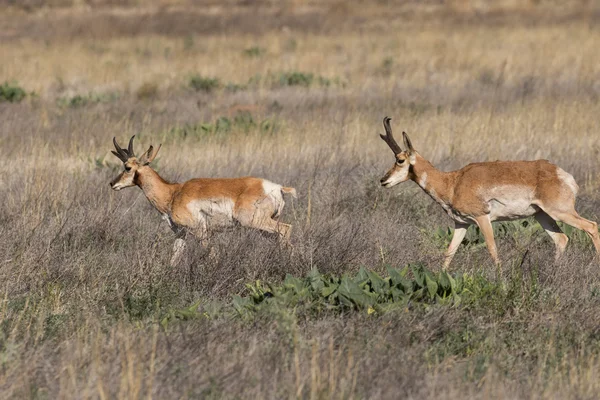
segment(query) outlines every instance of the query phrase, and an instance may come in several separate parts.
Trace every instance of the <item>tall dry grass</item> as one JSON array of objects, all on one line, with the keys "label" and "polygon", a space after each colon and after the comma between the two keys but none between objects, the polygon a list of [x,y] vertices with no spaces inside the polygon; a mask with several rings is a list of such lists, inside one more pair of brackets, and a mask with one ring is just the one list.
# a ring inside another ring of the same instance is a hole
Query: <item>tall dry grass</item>
[{"label": "tall dry grass", "polygon": [[[598,390],[599,272],[588,240],[572,240],[564,260],[552,263],[553,245],[541,234],[523,241],[507,238],[498,241],[508,287],[500,302],[494,293],[483,293],[477,307],[413,309],[382,316],[355,314],[306,317],[287,309],[249,322],[215,317],[161,326],[159,322],[166,311],[244,293],[244,284],[256,280],[279,281],[288,273],[301,276],[315,266],[327,273],[344,274],[365,266],[383,273],[386,266],[418,261],[438,270],[444,249],[431,237],[432,230],[451,224],[443,211],[410,182],[387,192],[377,182],[392,162],[392,154],[377,136],[384,115],[392,115],[395,131],[408,131],[418,151],[446,171],[473,161],[548,158],[573,174],[583,189],[577,207],[585,217],[599,220],[599,55],[600,38],[593,18],[536,19],[535,10],[518,11],[519,23],[485,14],[481,22],[471,10],[435,11],[413,5],[369,6],[362,20],[359,5],[320,8],[307,2],[280,11],[282,21],[310,11],[320,18],[303,30],[300,25],[282,29],[274,23],[252,34],[253,10],[237,5],[239,29],[231,22],[206,35],[183,23],[180,33],[147,30],[110,32],[96,37],[50,24],[57,18],[96,20],[94,11],[48,10],[47,19],[13,10],[12,34],[1,44],[0,83],[13,80],[33,94],[21,103],[0,102],[0,390],[6,398],[397,398],[399,393],[408,398],[594,398]],[[192,250],[182,269],[168,267],[173,235],[137,188],[115,193],[107,185],[121,167],[110,153],[113,135],[123,141],[135,133],[137,152],[150,144],[164,143],[155,167],[167,179],[255,175],[296,187],[301,197],[287,204],[283,219],[293,225],[294,253],[280,248],[274,239],[246,229],[215,233],[210,244],[218,250],[216,259],[190,239]],[[486,249],[462,249],[453,262],[454,271],[493,276]],[[205,133],[198,124],[214,124],[222,116],[234,121],[239,109],[249,111],[254,123],[237,123],[229,132]],[[222,87],[208,93],[189,88],[191,75],[220,79]],[[283,72],[314,73],[314,81],[309,88],[282,83]],[[338,32],[326,22],[346,20]],[[30,34],[26,28],[33,17],[38,19]],[[87,99],[83,104],[72,101],[77,94]],[[172,17],[154,13],[149,20]]]}]

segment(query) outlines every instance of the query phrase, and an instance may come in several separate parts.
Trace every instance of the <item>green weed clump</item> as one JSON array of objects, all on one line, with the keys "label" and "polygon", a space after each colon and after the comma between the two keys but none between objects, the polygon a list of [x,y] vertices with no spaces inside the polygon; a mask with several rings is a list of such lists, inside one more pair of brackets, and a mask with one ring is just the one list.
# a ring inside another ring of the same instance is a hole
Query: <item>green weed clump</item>
[{"label": "green weed clump", "polygon": [[388,268],[389,277],[382,277],[375,272],[363,268],[354,276],[346,276],[338,277],[320,273],[317,269],[312,269],[303,279],[288,274],[282,284],[272,284],[259,281],[245,286],[250,295],[244,296],[235,295],[229,305],[212,302],[205,307],[203,312],[198,310],[199,302],[188,308],[170,311],[161,321],[164,326],[174,319],[189,319],[201,317],[215,317],[220,316],[250,318],[258,313],[284,309],[294,309],[305,314],[314,316],[326,312],[365,311],[369,314],[383,314],[388,311],[435,304],[457,306],[471,298],[472,294],[495,285],[480,277],[476,279],[458,274],[453,275],[444,271],[436,273],[429,271],[421,264],[409,264],[402,269]]},{"label": "green weed clump", "polygon": [[233,117],[219,116],[214,122],[210,122],[194,124],[188,124],[171,128],[168,133],[169,137],[190,138],[203,139],[203,138],[227,135],[235,133],[242,133],[247,134],[253,132],[258,132],[262,134],[273,134],[279,129],[280,124],[276,119],[268,118],[258,121],[250,112],[241,112]]},{"label": "green weed clump", "polygon": [[221,87],[220,81],[218,78],[204,77],[200,75],[194,75],[189,78],[189,87],[195,90],[204,92],[209,93]]},{"label": "green weed clump", "polygon": [[26,91],[22,88],[15,82],[4,82],[0,87],[0,102],[7,101],[13,103],[19,102],[24,99],[27,95]]},{"label": "green weed clump", "polygon": [[317,76],[312,73],[307,73],[296,71],[292,71],[290,72],[283,72],[278,75],[276,81],[279,86],[294,86],[309,87],[313,86],[328,87],[334,85],[343,86],[343,85],[339,78],[331,79],[321,76]]},{"label": "green weed clump", "polygon": [[266,50],[263,48],[257,46],[253,46],[244,50],[244,55],[245,55],[252,58],[257,58],[265,54]]},{"label": "green weed clump", "polygon": [[102,103],[109,103],[113,102],[117,100],[121,97],[120,93],[116,92],[97,93],[91,92],[85,95],[77,95],[70,97],[62,97],[58,98],[57,103],[60,107],[67,108],[77,108],[84,107],[88,105]]}]

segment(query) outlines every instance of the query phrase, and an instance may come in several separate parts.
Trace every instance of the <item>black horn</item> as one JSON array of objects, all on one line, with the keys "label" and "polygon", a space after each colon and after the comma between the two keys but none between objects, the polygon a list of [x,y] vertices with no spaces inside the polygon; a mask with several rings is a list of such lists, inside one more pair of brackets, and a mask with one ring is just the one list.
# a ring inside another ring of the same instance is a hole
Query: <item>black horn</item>
[{"label": "black horn", "polygon": [[135,135],[133,135],[130,139],[128,147],[128,153],[129,157],[135,157],[134,152],[133,145],[133,141],[135,137]]},{"label": "black horn", "polygon": [[385,141],[395,154],[398,154],[402,152],[402,150],[395,140],[392,134],[392,130],[390,124],[391,118],[386,116],[383,121],[384,128],[386,132],[386,135],[381,135],[380,133],[380,137]]},{"label": "black horn", "polygon": [[117,142],[115,137],[113,137],[113,142],[114,146],[117,151],[112,151],[113,154],[118,157],[121,161],[126,162],[129,157],[128,156],[126,152],[121,148]]}]

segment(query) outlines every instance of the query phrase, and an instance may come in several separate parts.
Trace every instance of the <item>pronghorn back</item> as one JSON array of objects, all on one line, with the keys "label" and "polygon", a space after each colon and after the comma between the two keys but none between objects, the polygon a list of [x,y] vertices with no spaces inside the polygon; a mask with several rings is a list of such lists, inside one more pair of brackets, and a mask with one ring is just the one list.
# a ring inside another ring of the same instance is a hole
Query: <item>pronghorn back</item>
[{"label": "pronghorn back", "polygon": [[[517,200],[528,204],[553,206],[563,204],[567,199],[570,207],[574,202],[578,191],[578,187],[573,177],[562,169],[546,160],[537,160],[533,161],[501,161],[477,163],[470,164],[455,172],[456,174],[452,203],[459,208],[477,209],[477,211],[490,211],[484,206],[493,200],[502,204]],[[482,208],[478,207],[473,203],[481,203]],[[527,216],[535,213],[526,212]]]},{"label": "pronghorn back", "polygon": [[[295,195],[295,189],[285,187],[262,178],[248,177],[239,178],[197,178],[182,183],[179,191],[174,194],[172,205],[172,213],[176,222],[183,225],[193,224],[199,217],[199,212],[210,218],[216,218],[218,213],[222,216],[217,219],[237,219],[241,216],[258,215],[262,218],[279,217],[285,204],[283,197],[283,192]],[[218,225],[226,225],[225,221]]]}]

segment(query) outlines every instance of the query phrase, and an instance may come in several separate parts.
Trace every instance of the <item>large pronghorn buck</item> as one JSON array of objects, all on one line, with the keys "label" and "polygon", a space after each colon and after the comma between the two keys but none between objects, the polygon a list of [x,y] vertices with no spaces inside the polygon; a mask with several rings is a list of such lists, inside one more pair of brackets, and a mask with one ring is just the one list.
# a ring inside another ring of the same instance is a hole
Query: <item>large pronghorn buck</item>
[{"label": "large pronghorn buck", "polygon": [[555,243],[556,250],[555,257],[559,258],[563,253],[569,239],[561,230],[555,221],[560,221],[586,232],[593,242],[597,253],[600,254],[600,240],[596,223],[580,217],[574,208],[578,185],[570,174],[546,160],[524,161],[501,161],[474,163],[468,165],[457,171],[443,172],[437,169],[414,149],[407,134],[403,132],[405,151],[402,150],[393,137],[389,117],[385,117],[383,122],[386,134],[380,136],[389,146],[395,154],[395,164],[380,181],[382,186],[390,187],[410,179],[417,183],[429,196],[442,206],[455,223],[454,235],[445,254],[444,269],[447,268],[465,236],[468,226],[472,224],[477,224],[484,236],[488,250],[496,265],[500,262],[498,257],[491,222],[498,221],[520,219],[533,215]]},{"label": "large pronghorn buck", "polygon": [[114,137],[113,141],[116,151],[111,152],[123,162],[124,171],[110,182],[112,189],[117,190],[133,186],[140,187],[149,201],[163,216],[177,236],[173,249],[172,265],[178,264],[185,248],[184,234],[188,230],[205,244],[209,230],[234,225],[236,222],[243,226],[277,234],[287,243],[289,239],[291,225],[277,221],[285,204],[283,194],[288,193],[295,197],[296,193],[295,189],[277,184],[261,178],[249,177],[222,179],[201,178],[189,180],[183,183],[171,183],[166,181],[149,166],[158,153],[160,146],[155,150],[152,146],[138,158],[133,152],[133,141],[135,136],[131,136],[127,150],[121,148]]}]

